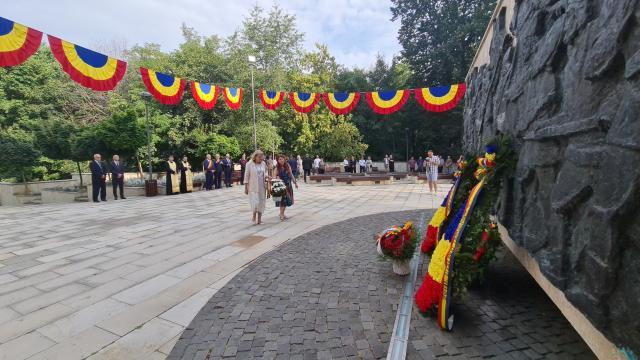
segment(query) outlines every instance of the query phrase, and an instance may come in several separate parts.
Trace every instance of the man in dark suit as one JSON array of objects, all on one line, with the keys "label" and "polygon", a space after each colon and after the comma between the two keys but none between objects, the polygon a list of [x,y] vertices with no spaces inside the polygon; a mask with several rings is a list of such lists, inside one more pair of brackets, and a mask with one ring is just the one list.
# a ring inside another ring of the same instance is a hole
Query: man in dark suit
[{"label": "man in dark suit", "polygon": [[303,164],[304,178],[305,184],[307,181],[307,177],[311,175],[311,170],[313,166],[313,160],[309,157],[308,153],[304,158],[303,160]]},{"label": "man in dark suit", "polygon": [[118,200],[117,191],[119,187],[120,197],[121,199],[125,199],[123,187],[124,185],[124,168],[122,164],[119,159],[119,155],[113,155],[113,159],[111,163],[111,174],[112,184],[114,199]]},{"label": "man in dark suit", "polygon": [[92,175],[93,202],[99,202],[98,195],[100,195],[101,201],[106,202],[106,186],[105,184],[107,171],[101,161],[101,154],[94,154],[94,160],[91,162],[90,167]]}]

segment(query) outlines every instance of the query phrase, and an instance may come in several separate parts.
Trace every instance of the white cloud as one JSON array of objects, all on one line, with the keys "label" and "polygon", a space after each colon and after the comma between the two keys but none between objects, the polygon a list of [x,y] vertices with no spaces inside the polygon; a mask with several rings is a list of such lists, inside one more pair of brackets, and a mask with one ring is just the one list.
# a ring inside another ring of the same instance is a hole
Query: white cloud
[{"label": "white cloud", "polygon": [[243,18],[255,3],[268,9],[275,3],[296,17],[299,30],[305,33],[305,48],[312,49],[315,43],[325,43],[340,64],[368,68],[374,63],[376,54],[381,53],[388,61],[401,50],[396,38],[399,24],[391,22],[390,3],[386,1],[344,0],[311,0],[307,1],[285,0],[243,0],[221,1],[187,0],[114,0],[102,2],[69,0],[22,0],[3,7],[2,16],[76,43],[90,47],[114,41],[130,45],[150,42],[160,44],[165,51],[175,49],[182,40],[180,26],[183,22],[194,28],[202,35],[228,36],[240,26]]}]

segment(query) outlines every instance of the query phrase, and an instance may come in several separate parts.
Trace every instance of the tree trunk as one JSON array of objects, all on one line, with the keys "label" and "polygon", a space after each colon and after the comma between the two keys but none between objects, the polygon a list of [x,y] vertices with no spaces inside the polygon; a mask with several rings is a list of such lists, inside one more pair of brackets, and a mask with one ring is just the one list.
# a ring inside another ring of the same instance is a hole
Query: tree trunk
[{"label": "tree trunk", "polygon": [[76,161],[78,172],[80,180],[80,187],[83,187],[83,178],[82,176],[80,162]]},{"label": "tree trunk", "polygon": [[24,195],[25,194],[26,195],[30,194],[30,190],[29,190],[24,171],[22,171],[21,174],[22,174],[22,178],[25,189]]},{"label": "tree trunk", "polygon": [[141,162],[139,158],[138,154],[135,155],[137,166],[138,175],[141,179],[144,176],[142,167]]}]

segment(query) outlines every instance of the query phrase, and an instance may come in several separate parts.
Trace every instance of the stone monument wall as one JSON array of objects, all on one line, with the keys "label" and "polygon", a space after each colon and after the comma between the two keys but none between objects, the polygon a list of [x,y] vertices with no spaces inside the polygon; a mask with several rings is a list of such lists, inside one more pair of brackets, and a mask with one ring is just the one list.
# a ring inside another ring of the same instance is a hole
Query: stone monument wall
[{"label": "stone monument wall", "polygon": [[616,345],[629,348],[640,355],[640,4],[637,0],[516,0],[511,23],[504,23],[499,15],[491,21],[490,62],[469,73],[464,115],[464,140],[467,150],[479,150],[486,140],[499,133],[510,134],[514,140],[519,158],[515,177],[505,182],[497,211],[501,221],[508,229],[513,240],[528,251],[537,261],[544,275]]}]

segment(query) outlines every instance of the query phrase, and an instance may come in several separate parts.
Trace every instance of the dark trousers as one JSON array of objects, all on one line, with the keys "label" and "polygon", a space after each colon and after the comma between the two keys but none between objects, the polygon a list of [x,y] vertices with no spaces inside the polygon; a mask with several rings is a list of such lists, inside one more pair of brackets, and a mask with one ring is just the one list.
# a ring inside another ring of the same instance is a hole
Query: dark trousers
[{"label": "dark trousers", "polygon": [[232,186],[231,185],[232,172],[231,167],[225,167],[224,170],[224,181],[226,186],[228,187]]},{"label": "dark trousers", "polygon": [[98,198],[99,194],[100,196],[101,201],[106,201],[106,187],[105,180],[103,179],[99,179],[95,180],[95,178],[92,182],[93,196],[93,202],[98,202]]},{"label": "dark trousers", "polygon": [[311,176],[311,169],[303,169],[304,171],[304,181],[307,182],[307,176]]},{"label": "dark trousers", "polygon": [[214,181],[215,189],[221,189],[222,171],[215,171],[214,174]]},{"label": "dark trousers", "polygon": [[365,167],[364,166],[360,166],[360,173],[365,173]]},{"label": "dark trousers", "polygon": [[124,179],[122,178],[119,179],[117,178],[113,179],[112,180],[112,187],[113,191],[114,199],[118,199],[117,191],[119,187],[119,189],[120,197],[124,199],[125,198],[124,193],[123,187]]},{"label": "dark trousers", "polygon": [[244,185],[245,169],[245,167],[241,167],[241,171],[240,182],[241,185]]},{"label": "dark trousers", "polygon": [[206,171],[205,174],[205,189],[207,190],[211,190],[213,187],[214,180],[214,176],[213,172],[209,171]]}]

